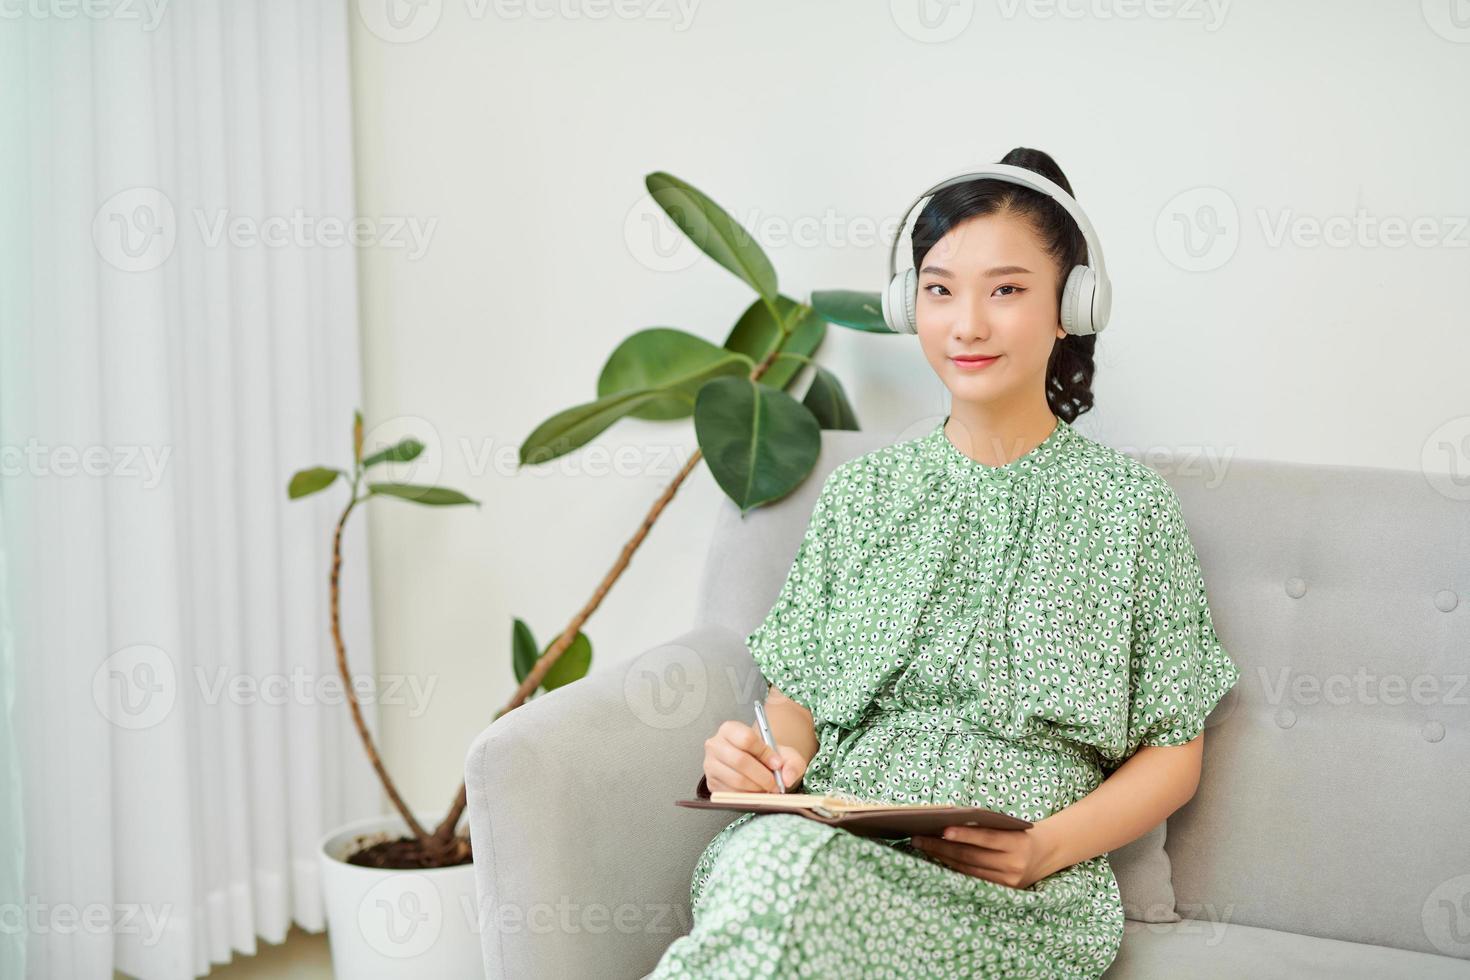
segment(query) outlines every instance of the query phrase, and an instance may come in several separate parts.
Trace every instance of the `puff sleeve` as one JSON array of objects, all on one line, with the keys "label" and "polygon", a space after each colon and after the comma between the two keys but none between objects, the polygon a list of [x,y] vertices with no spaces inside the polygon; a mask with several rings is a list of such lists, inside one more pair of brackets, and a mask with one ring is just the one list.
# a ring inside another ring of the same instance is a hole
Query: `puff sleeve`
[{"label": "puff sleeve", "polygon": [[753,659],[768,682],[815,714],[820,713],[837,668],[837,657],[824,640],[837,562],[842,558],[840,509],[843,467],[837,468],[826,478],[795,556],[779,594],[761,624],[745,638]]},{"label": "puff sleeve", "polygon": [[1105,760],[1105,769],[1115,768],[1142,746],[1170,746],[1186,744],[1203,731],[1206,716],[1239,679],[1239,670],[1222,646],[1215,631],[1199,561],[1173,488],[1164,483],[1142,519],[1135,558],[1134,599],[1129,667],[1129,698],[1123,754],[1115,760]]}]

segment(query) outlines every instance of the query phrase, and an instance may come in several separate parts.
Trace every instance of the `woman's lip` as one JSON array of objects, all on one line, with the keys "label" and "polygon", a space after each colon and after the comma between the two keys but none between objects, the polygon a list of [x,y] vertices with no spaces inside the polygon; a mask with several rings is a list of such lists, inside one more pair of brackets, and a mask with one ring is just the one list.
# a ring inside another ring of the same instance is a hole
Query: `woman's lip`
[{"label": "woman's lip", "polygon": [[965,370],[978,370],[993,363],[1001,355],[997,355],[989,357],[952,357],[951,359],[958,368]]}]

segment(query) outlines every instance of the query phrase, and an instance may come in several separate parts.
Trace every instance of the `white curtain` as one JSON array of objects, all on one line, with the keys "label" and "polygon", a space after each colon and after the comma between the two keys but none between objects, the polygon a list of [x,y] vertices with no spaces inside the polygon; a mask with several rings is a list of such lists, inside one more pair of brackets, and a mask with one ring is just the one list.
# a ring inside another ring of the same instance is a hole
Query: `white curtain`
[{"label": "white curtain", "polygon": [[[309,465],[348,466],[360,389],[354,253],[338,231],[353,215],[346,4],[324,0],[138,0],[134,3],[9,3],[0,26],[0,238],[0,440],[6,564],[15,670],[14,738],[21,764],[20,812],[24,825],[25,976],[110,979],[114,968],[144,979],[195,977],[266,940],[280,942],[293,921],[312,931],[324,928],[315,861],[318,838],[336,824],[383,811],[336,688],[327,610],[330,534],[344,488],[292,503],[285,496],[290,473]],[[343,576],[344,626],[354,671],[370,671],[364,512],[349,527]]]}]

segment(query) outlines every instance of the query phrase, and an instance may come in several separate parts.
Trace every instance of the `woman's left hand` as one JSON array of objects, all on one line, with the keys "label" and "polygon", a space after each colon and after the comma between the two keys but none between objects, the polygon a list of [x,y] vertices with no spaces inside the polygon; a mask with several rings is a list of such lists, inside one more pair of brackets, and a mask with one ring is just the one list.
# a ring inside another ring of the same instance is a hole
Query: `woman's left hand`
[{"label": "woman's left hand", "polygon": [[944,829],[944,838],[921,835],[912,837],[912,843],[923,853],[957,871],[1014,888],[1026,888],[1053,872],[1049,866],[1050,850],[1043,834],[1037,834],[1037,827],[1021,830],[1009,830],[952,825]]}]

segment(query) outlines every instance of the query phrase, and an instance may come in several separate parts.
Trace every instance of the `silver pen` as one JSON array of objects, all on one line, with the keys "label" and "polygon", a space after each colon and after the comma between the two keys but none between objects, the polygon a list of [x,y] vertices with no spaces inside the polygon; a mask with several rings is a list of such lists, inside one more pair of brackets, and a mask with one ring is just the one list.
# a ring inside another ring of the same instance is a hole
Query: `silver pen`
[{"label": "silver pen", "polygon": [[[780,759],[780,754],[769,725],[763,703],[757,699],[754,705],[759,731],[764,741]],[[785,793],[786,789],[780,769],[773,771],[779,793]]]}]

